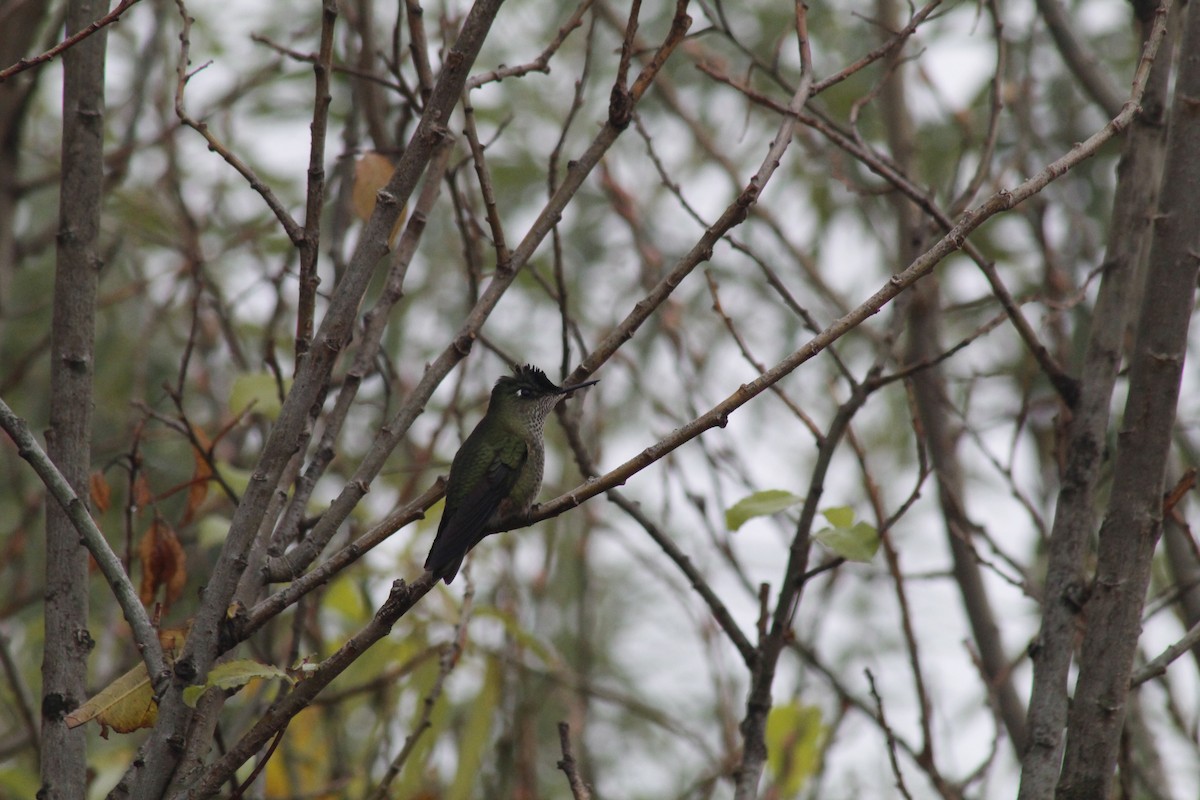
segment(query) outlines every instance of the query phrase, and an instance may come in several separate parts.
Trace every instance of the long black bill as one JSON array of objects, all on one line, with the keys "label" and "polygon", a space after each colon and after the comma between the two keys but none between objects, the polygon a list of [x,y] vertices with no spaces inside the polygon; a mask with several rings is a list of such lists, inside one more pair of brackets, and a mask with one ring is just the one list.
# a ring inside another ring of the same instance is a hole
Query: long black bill
[{"label": "long black bill", "polygon": [[594,379],[588,381],[573,385],[562,387],[559,390],[559,394],[565,396],[575,391],[598,383],[600,379]]}]

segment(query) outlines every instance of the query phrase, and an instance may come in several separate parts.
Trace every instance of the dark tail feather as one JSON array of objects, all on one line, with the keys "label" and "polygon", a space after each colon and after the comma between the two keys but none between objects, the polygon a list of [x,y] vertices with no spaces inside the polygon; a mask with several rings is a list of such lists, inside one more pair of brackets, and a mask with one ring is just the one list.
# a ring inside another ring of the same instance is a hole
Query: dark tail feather
[{"label": "dark tail feather", "polygon": [[444,580],[447,585],[451,584],[461,567],[464,556],[460,556],[454,559],[447,558],[443,555],[435,561],[435,553],[431,552],[425,564],[425,569],[433,573],[435,578],[435,582],[440,579]]}]

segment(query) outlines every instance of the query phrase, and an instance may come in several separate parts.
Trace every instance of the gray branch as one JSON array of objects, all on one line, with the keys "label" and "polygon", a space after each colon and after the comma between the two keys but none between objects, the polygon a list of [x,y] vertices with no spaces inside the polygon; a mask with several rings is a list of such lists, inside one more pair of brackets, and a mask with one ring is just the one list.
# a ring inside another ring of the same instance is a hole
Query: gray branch
[{"label": "gray branch", "polygon": [[[1162,527],[1162,496],[1200,260],[1197,221],[1200,217],[1200,161],[1194,143],[1200,139],[1200,117],[1194,110],[1200,96],[1200,58],[1180,58],[1168,134],[1164,175],[1151,243],[1149,267],[1131,361],[1129,391],[1119,437],[1110,500],[1100,532],[1096,574],[1085,610],[1088,623],[1082,646],[1080,673],[1069,714],[1064,761],[1056,796],[1062,800],[1109,797],[1125,719],[1131,673],[1141,627],[1141,616],[1151,570],[1151,562]],[[1184,12],[1188,18],[1182,31],[1181,52],[1190,55],[1200,50],[1200,15],[1193,6]]]},{"label": "gray branch", "polygon": [[1139,291],[1139,276],[1151,225],[1148,211],[1155,206],[1165,143],[1164,104],[1172,60],[1169,47],[1155,62],[1142,104],[1144,110],[1129,131],[1122,154],[1105,262],[1080,377],[1080,396],[1067,427],[1066,457],[1049,544],[1041,628],[1032,651],[1034,674],[1027,721],[1030,734],[1023,757],[1019,800],[1051,800],[1058,780],[1068,711],[1068,673],[1075,649],[1086,579],[1082,571],[1088,539],[1094,529],[1095,492],[1101,469],[1111,401],[1126,330],[1133,317]]},{"label": "gray branch", "polygon": [[[96,287],[100,267],[100,224],[104,182],[103,154],[105,53],[107,29],[100,29],[65,52],[63,64],[63,114],[62,165],[51,332],[48,457],[61,471],[64,486],[86,496],[91,456]],[[42,788],[38,795],[53,800],[82,797],[86,792],[86,741],[84,731],[67,729],[64,716],[86,697],[87,658],[93,644],[88,628],[88,559],[71,518],[55,503],[46,504],[45,639],[42,673]],[[72,0],[67,4],[66,27],[69,42],[108,10],[108,0]]]},{"label": "gray branch", "polygon": [[66,515],[88,551],[96,561],[101,573],[109,584],[133,633],[135,641],[150,675],[159,676],[166,674],[163,652],[156,632],[120,560],[88,511],[85,503],[39,445],[23,420],[14,413],[4,400],[0,398],[0,425],[17,446],[19,455],[28,462],[40,478],[53,498]]}]

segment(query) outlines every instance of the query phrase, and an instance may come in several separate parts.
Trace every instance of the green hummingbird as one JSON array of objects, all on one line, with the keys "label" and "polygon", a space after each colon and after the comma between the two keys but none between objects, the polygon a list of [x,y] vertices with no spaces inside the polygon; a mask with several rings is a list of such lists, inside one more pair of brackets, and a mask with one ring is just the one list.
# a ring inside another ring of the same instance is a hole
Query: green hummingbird
[{"label": "green hummingbird", "polygon": [[536,498],[542,482],[544,465],[543,429],[546,418],[559,402],[576,390],[595,384],[597,380],[561,387],[553,383],[542,370],[530,365],[514,366],[514,375],[500,377],[492,390],[487,411],[455,455],[451,465],[446,491],[445,507],[438,531],[425,564],[425,569],[449,585],[456,575],[466,554],[490,532],[488,528],[504,517],[527,512]]}]

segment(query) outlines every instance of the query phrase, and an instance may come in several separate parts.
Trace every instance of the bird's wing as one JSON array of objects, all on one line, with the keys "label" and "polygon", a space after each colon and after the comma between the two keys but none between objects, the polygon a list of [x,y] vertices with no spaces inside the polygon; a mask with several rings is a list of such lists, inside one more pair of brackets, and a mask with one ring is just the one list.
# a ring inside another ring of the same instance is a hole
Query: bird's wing
[{"label": "bird's wing", "polygon": [[447,491],[446,507],[436,537],[424,566],[438,578],[444,578],[447,584],[452,582],[467,552],[484,537],[486,525],[505,498],[510,495],[528,455],[528,448],[521,440],[491,453],[492,457],[481,479],[468,487],[455,486],[455,469],[451,470],[451,485]]}]

